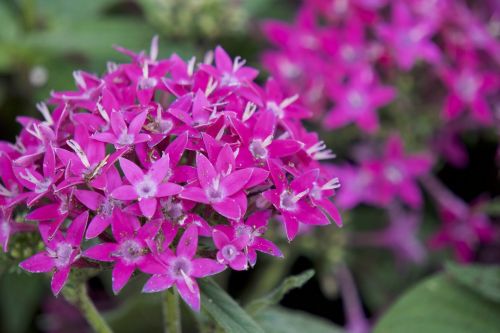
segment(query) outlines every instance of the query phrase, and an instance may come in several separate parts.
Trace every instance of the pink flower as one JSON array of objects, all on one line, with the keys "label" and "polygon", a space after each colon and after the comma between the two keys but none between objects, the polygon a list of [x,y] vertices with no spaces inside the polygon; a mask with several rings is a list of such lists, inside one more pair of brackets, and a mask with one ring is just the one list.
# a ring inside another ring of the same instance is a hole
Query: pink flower
[{"label": "pink flower", "polygon": [[154,275],[148,280],[143,289],[144,292],[158,292],[169,288],[174,285],[183,299],[193,310],[200,311],[200,293],[196,278],[201,278],[219,273],[225,269],[224,265],[218,263],[214,260],[206,258],[194,258],[198,244],[198,235],[196,226],[189,226],[180,239],[175,253],[167,248],[159,255],[161,265],[161,269],[157,269]]},{"label": "pink flower", "polygon": [[392,48],[392,55],[400,67],[404,70],[410,70],[417,60],[421,59],[433,64],[438,64],[441,60],[441,54],[439,48],[430,40],[435,32],[435,27],[432,21],[416,21],[412,15],[407,5],[403,2],[394,2],[392,10],[392,20],[391,25],[379,25],[378,32],[381,37]]},{"label": "pink flower", "polygon": [[170,170],[169,163],[169,156],[166,155],[153,163],[148,173],[144,174],[142,170],[135,164],[127,159],[121,158],[119,160],[120,165],[127,179],[131,185],[124,185],[114,189],[111,195],[113,198],[121,200],[138,200],[141,211],[146,217],[152,217],[156,211],[157,205],[157,198],[165,197],[181,193],[182,187],[174,183],[164,182]]},{"label": "pink flower", "polygon": [[123,213],[119,210],[115,210],[113,215],[112,228],[113,236],[116,240],[116,243],[102,243],[90,248],[83,253],[83,256],[92,260],[115,263],[112,274],[112,287],[115,294],[119,293],[128,281],[136,269],[147,270],[148,265],[154,265],[155,261],[147,245],[147,241],[152,239],[159,231],[160,225],[157,221],[151,221],[141,226],[137,218]]},{"label": "pink flower", "polygon": [[378,130],[379,126],[376,110],[384,106],[393,100],[395,96],[395,91],[393,88],[381,85],[376,82],[375,75],[370,71],[363,70],[350,77],[350,81],[344,86],[332,86],[329,91],[336,104],[326,117],[325,121],[327,126],[331,128],[337,128],[353,122],[362,130],[368,133],[372,133]]},{"label": "pink flower", "polygon": [[403,144],[399,136],[393,135],[387,141],[384,154],[381,160],[369,160],[367,166],[372,169],[374,173],[377,177],[376,184],[378,188],[379,202],[384,205],[387,204],[397,196],[410,206],[417,208],[421,206],[422,202],[421,192],[416,181],[418,177],[427,174],[430,170],[432,166],[432,160],[430,156],[424,153],[405,155]]},{"label": "pink flower", "polygon": [[[239,220],[244,214],[246,210],[246,197],[242,191],[248,187],[248,183],[251,179],[256,168],[247,168],[235,170],[234,154],[230,147],[226,144],[220,151],[217,158],[215,166],[202,154],[197,154],[196,159],[197,171],[199,186],[193,186],[185,187],[180,196],[181,198],[210,205],[216,211],[220,214],[230,219]],[[262,178],[267,178],[266,172]]]},{"label": "pink flower", "polygon": [[148,134],[140,133],[142,127],[145,121],[148,112],[141,112],[131,121],[128,127],[121,112],[117,111],[113,111],[110,118],[111,132],[96,133],[91,137],[94,139],[103,142],[114,144],[117,149],[150,140],[150,136]]},{"label": "pink flower", "polygon": [[443,71],[443,78],[444,82],[449,89],[449,93],[446,99],[444,107],[444,115],[446,119],[452,119],[456,118],[460,115],[468,108],[472,111],[472,117],[481,124],[491,124],[493,120],[493,115],[487,97],[490,94],[498,87],[498,79],[493,75],[486,73],[482,73],[470,67],[463,67],[457,71],[449,69]]},{"label": "pink flower", "polygon": [[221,226],[220,229],[223,229],[229,238],[235,238],[244,240],[244,252],[250,265],[253,267],[256,263],[257,259],[257,251],[263,253],[278,257],[283,257],[283,255],[279,248],[271,241],[261,236],[265,234],[271,214],[269,210],[264,211],[259,211],[249,216],[244,223],[238,222],[229,227]]},{"label": "pink flower", "polygon": [[[80,246],[85,230],[88,218],[88,212],[86,211],[73,220],[65,236],[58,232],[53,239],[44,238],[44,242],[46,246],[46,250],[35,255],[23,261],[18,265],[23,269],[32,273],[44,273],[54,271],[51,284],[52,291],[56,296],[61,291],[69,276],[72,265],[80,258],[81,254]],[[46,236],[42,230],[42,236]]]},{"label": "pink flower", "polygon": [[278,165],[274,163],[270,163],[269,167],[276,189],[264,192],[264,196],[281,214],[284,221],[284,225],[287,237],[290,241],[294,239],[298,232],[300,223],[311,225],[326,225],[330,223],[328,217],[309,200],[309,194],[312,189],[308,180],[310,175],[306,174],[296,178],[289,184],[285,175]]}]

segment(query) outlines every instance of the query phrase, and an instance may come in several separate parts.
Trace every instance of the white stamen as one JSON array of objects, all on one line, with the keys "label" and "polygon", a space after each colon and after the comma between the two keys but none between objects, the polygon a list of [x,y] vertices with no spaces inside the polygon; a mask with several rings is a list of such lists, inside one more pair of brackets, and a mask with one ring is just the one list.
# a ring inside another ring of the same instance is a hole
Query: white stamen
[{"label": "white stamen", "polygon": [[39,112],[41,113],[45,120],[46,124],[50,126],[54,124],[53,121],[52,117],[49,110],[47,106],[44,102],[39,102],[41,103],[37,103],[36,106]]},{"label": "white stamen", "polygon": [[76,153],[82,163],[86,168],[90,168],[90,163],[85,153],[82,148],[76,141],[72,140],[67,140],[66,142],[71,149]]},{"label": "white stamen", "polygon": [[77,84],[80,88],[85,90],[87,87],[86,83],[82,75],[82,72],[80,71],[74,71],[73,74],[74,79]]},{"label": "white stamen", "polygon": [[251,118],[257,109],[257,106],[253,103],[252,102],[248,102],[245,107],[245,109],[242,117],[242,121],[244,122]]},{"label": "white stamen", "polygon": [[294,95],[289,97],[285,99],[280,103],[280,107],[284,109],[285,108],[292,104],[296,101],[298,100],[299,96],[300,95],[296,94]]}]

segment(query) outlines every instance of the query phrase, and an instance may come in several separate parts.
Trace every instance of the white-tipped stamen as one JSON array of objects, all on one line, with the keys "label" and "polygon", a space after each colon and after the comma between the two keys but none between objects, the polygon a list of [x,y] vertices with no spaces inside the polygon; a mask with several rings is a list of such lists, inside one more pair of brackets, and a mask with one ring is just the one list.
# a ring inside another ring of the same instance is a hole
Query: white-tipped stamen
[{"label": "white-tipped stamen", "polygon": [[245,107],[245,109],[242,117],[242,121],[245,122],[252,117],[252,115],[256,112],[257,108],[256,104],[252,103],[253,102],[248,102]]},{"label": "white-tipped stamen", "polygon": [[90,163],[85,152],[84,152],[82,148],[76,141],[72,140],[67,140],[66,142],[69,147],[74,151],[79,158],[82,163],[86,168],[90,168]]},{"label": "white-tipped stamen", "polygon": [[54,124],[53,121],[52,117],[49,110],[47,106],[44,102],[39,102],[41,103],[37,103],[36,106],[39,112],[41,113],[45,120],[45,123],[50,126]]}]

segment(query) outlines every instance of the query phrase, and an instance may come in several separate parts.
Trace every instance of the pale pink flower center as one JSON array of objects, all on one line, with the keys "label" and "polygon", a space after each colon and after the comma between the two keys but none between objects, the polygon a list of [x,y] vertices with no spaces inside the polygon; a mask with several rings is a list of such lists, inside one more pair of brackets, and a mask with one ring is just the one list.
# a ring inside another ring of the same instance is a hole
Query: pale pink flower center
[{"label": "pale pink flower center", "polygon": [[146,176],[143,180],[135,185],[135,188],[137,193],[140,198],[148,198],[155,197],[155,196],[157,192],[157,185],[150,177]]},{"label": "pale pink flower center", "polygon": [[191,270],[192,270],[192,266],[191,261],[186,258],[182,257],[177,257],[170,262],[170,275],[177,279],[185,279],[185,277],[190,276]]},{"label": "pale pink flower center", "polygon": [[221,249],[221,253],[224,259],[228,261],[231,261],[235,259],[238,253],[238,251],[235,246],[231,244],[227,244]]},{"label": "pale pink flower center", "polygon": [[283,108],[279,106],[276,102],[272,101],[268,101],[266,107],[267,105],[267,109],[271,110],[279,119],[282,119],[284,116],[284,112]]},{"label": "pale pink flower center", "polygon": [[71,258],[73,251],[74,250],[72,245],[68,243],[58,243],[56,249],[55,256],[54,260],[57,267],[64,267],[68,266],[71,262]]},{"label": "pale pink flower center", "polygon": [[218,202],[222,201],[225,197],[224,192],[220,185],[220,176],[217,176],[206,190],[206,194],[208,198],[211,202]]},{"label": "pale pink flower center", "polygon": [[464,101],[471,102],[476,96],[479,89],[480,84],[479,80],[475,77],[471,75],[464,74],[457,80],[456,84],[456,88],[457,92]]},{"label": "pale pink flower center", "polygon": [[396,184],[401,183],[401,182],[403,179],[403,175],[400,169],[395,166],[391,165],[387,167],[386,167],[384,171],[384,174],[387,179],[392,183]]},{"label": "pale pink flower center", "polygon": [[249,149],[253,156],[258,159],[262,159],[267,157],[268,151],[264,143],[261,139],[254,139],[249,146]]},{"label": "pale pink flower center", "polygon": [[296,210],[297,206],[297,202],[294,197],[293,193],[286,191],[285,191],[281,193],[280,198],[280,207],[285,210],[289,211],[293,211]]},{"label": "pale pink flower center", "polygon": [[133,144],[134,140],[134,136],[133,134],[129,134],[125,129],[120,135],[117,143],[123,146]]},{"label": "pale pink flower center", "polygon": [[132,264],[138,262],[142,257],[144,253],[143,248],[140,243],[134,240],[126,240],[120,245],[119,250],[117,254],[119,256],[126,262],[130,264]]},{"label": "pale pink flower center", "polygon": [[347,99],[352,108],[357,109],[363,108],[366,104],[366,101],[363,95],[358,91],[352,91],[348,94]]}]

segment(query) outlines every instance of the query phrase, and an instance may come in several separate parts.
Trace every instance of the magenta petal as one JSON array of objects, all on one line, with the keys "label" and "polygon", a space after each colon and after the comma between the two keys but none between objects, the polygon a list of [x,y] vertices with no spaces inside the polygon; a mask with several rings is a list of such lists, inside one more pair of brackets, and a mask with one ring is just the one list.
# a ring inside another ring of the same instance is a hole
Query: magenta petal
[{"label": "magenta petal", "polygon": [[231,170],[234,169],[235,161],[234,154],[230,146],[226,144],[220,151],[217,158],[216,163],[216,170],[220,173],[226,173]]},{"label": "magenta petal", "polygon": [[69,276],[69,275],[71,268],[70,266],[59,269],[55,272],[52,277],[51,284],[51,289],[54,295],[58,295],[64,286]]},{"label": "magenta petal", "polygon": [[176,285],[178,291],[180,295],[183,299],[193,310],[198,311],[200,310],[200,293],[198,285],[196,281],[190,277],[186,277],[186,279],[177,280]]},{"label": "magenta petal", "polygon": [[183,190],[179,195],[180,198],[193,201],[207,204],[209,201],[205,193],[202,188],[196,187],[187,187],[183,189]]},{"label": "magenta petal", "polygon": [[202,187],[205,188],[209,187],[215,178],[216,176],[216,172],[212,164],[204,155],[200,154],[199,153],[196,157],[197,171],[198,175],[198,179]]},{"label": "magenta petal", "polygon": [[342,218],[337,208],[329,199],[325,198],[317,202],[318,205],[326,211],[326,212],[333,220],[339,227],[342,226]]},{"label": "magenta petal", "polygon": [[244,169],[238,170],[230,174],[226,177],[222,179],[221,183],[221,187],[225,189],[224,193],[226,196],[230,196],[244,188],[244,187],[251,177],[253,172],[253,168],[248,168]]},{"label": "magenta petal", "polygon": [[92,135],[91,138],[95,140],[108,143],[112,143],[114,144],[117,139],[116,138],[113,134],[109,133],[96,133]]},{"label": "magenta petal", "polygon": [[59,211],[59,204],[49,204],[35,209],[29,213],[26,217],[27,220],[42,221],[50,220],[53,219],[57,218],[61,216],[61,214]]},{"label": "magenta petal", "polygon": [[251,245],[253,249],[270,255],[279,257],[283,257],[283,255],[279,248],[273,243],[270,241],[261,237],[256,237]]},{"label": "magenta petal", "polygon": [[95,211],[99,208],[100,204],[104,199],[104,197],[100,194],[94,191],[82,190],[76,190],[74,193],[75,197],[88,208]]},{"label": "magenta petal", "polygon": [[177,248],[177,252],[176,252],[178,256],[183,256],[191,258],[195,255],[197,249],[198,243],[198,231],[197,226],[191,224],[186,230],[180,239]]},{"label": "magenta petal", "polygon": [[248,267],[247,263],[247,259],[245,255],[244,254],[240,252],[241,253],[238,253],[234,259],[229,262],[229,266],[234,270],[239,271],[246,270]]},{"label": "magenta petal", "polygon": [[169,155],[166,155],[161,158],[153,163],[148,173],[157,184],[162,182],[167,175],[170,169],[170,166]]},{"label": "magenta petal", "polygon": [[145,198],[139,201],[139,206],[141,210],[145,217],[151,218],[154,214],[156,212],[157,204],[157,199],[155,198]]},{"label": "magenta petal", "polygon": [[114,243],[103,243],[94,246],[86,250],[83,254],[84,257],[94,260],[98,261],[109,262],[115,261],[115,259],[112,255],[113,252],[117,251],[118,245]]},{"label": "magenta petal", "polygon": [[216,261],[212,259],[204,258],[200,258],[192,260],[193,269],[191,275],[196,278],[200,278],[217,274],[223,271],[226,267],[225,265],[221,264]]},{"label": "magenta petal", "polygon": [[117,295],[129,280],[135,270],[135,265],[126,265],[120,261],[117,261],[113,269],[112,274],[112,288],[114,293]]},{"label": "magenta petal", "polygon": [[41,252],[34,255],[21,262],[19,265],[22,269],[32,273],[45,273],[51,271],[55,266],[52,258],[45,252]]},{"label": "magenta petal", "polygon": [[217,69],[218,69],[224,72],[232,72],[232,62],[230,57],[229,56],[222,47],[218,46],[217,47],[215,51],[215,61]]},{"label": "magenta petal", "polygon": [[296,217],[288,213],[283,213],[284,225],[287,238],[290,241],[294,239],[298,233],[299,223],[296,218]]},{"label": "magenta petal", "polygon": [[124,239],[132,238],[134,235],[136,230],[140,229],[140,224],[137,218],[128,214],[124,213],[118,209],[114,209],[112,220],[111,227],[112,225],[112,231],[113,235],[118,242]]},{"label": "magenta petal", "polygon": [[86,239],[91,239],[96,237],[106,230],[106,229],[111,223],[111,218],[109,217],[105,217],[101,215],[96,215],[91,221],[88,226],[87,229],[86,235]]},{"label": "magenta petal", "polygon": [[74,219],[71,224],[67,232],[66,239],[69,243],[76,247],[79,247],[84,235],[87,224],[89,214],[88,211],[84,211],[84,212]]},{"label": "magenta petal", "polygon": [[214,229],[212,233],[212,235],[213,241],[217,249],[220,249],[230,242],[229,238],[227,236],[224,232],[217,229]]},{"label": "magenta petal", "polygon": [[144,178],[144,174],[142,170],[134,163],[129,160],[124,158],[120,158],[119,161],[120,166],[127,179],[131,184],[135,184],[139,182]]},{"label": "magenta petal", "polygon": [[212,206],[217,212],[226,217],[233,220],[238,220],[241,218],[242,214],[240,206],[236,203],[236,201],[230,198],[225,198],[222,202],[212,203]]},{"label": "magenta petal", "polygon": [[282,157],[291,155],[299,151],[303,146],[303,144],[295,140],[291,140],[289,139],[287,140],[275,140],[270,144],[268,148],[269,154],[273,157]]},{"label": "magenta petal", "polygon": [[124,185],[115,189],[111,194],[112,197],[116,199],[123,200],[134,200],[138,198],[138,196],[134,187],[130,185]]},{"label": "magenta petal", "polygon": [[110,121],[113,132],[117,135],[119,135],[122,133],[127,132],[127,126],[125,122],[124,118],[121,112],[115,111],[111,112]]},{"label": "magenta petal", "polygon": [[138,134],[140,131],[146,119],[148,112],[146,111],[139,113],[130,123],[129,128],[129,133],[136,134]]},{"label": "magenta petal", "polygon": [[178,194],[183,190],[182,186],[172,183],[163,183],[158,185],[157,194],[156,192],[156,197],[163,197],[170,196]]},{"label": "magenta petal", "polygon": [[153,275],[146,283],[143,288],[142,291],[145,293],[150,293],[159,292],[165,290],[169,288],[173,285],[174,281],[172,278],[166,275]]}]

